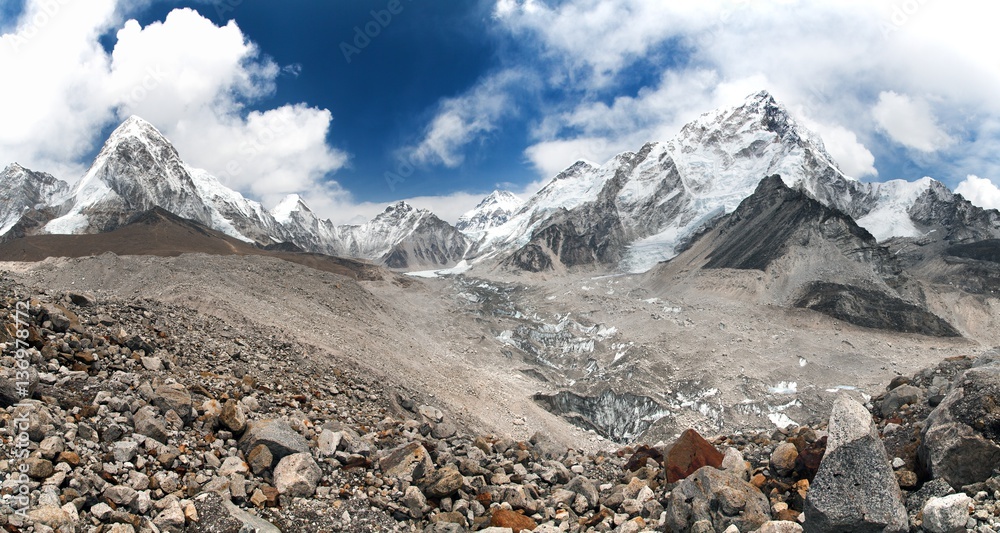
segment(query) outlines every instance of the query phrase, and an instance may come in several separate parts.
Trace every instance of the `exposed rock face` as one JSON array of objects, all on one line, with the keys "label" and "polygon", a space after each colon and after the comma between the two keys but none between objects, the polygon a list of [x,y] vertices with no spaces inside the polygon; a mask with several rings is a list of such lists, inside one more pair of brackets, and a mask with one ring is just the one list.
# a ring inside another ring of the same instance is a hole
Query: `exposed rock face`
[{"label": "exposed rock face", "polygon": [[35,209],[41,209],[50,204],[57,201],[69,191],[69,185],[44,172],[34,172],[14,162],[0,173],[0,207],[0,236],[6,234],[20,219],[26,212]]},{"label": "exposed rock face", "polygon": [[820,533],[849,531],[866,533],[893,532],[906,532],[910,528],[901,493],[884,447],[869,413],[862,405],[843,394],[834,403],[829,425],[830,434],[825,455],[808,493],[805,510],[807,529]]},{"label": "exposed rock face", "polygon": [[775,175],[762,180],[753,195],[748,198],[722,223],[705,267],[766,270],[771,263],[784,255],[792,245],[816,238],[833,242],[847,257],[859,262],[869,264],[878,273],[894,273],[895,269],[886,249],[879,246],[872,235],[859,226],[848,216],[839,210],[828,208],[802,191],[789,188],[779,176]]},{"label": "exposed rock face", "polygon": [[793,306],[817,311],[830,316],[859,326],[908,333],[915,333],[939,337],[958,337],[962,335],[952,325],[927,310],[893,295],[858,287],[817,281],[806,286]]},{"label": "exposed rock face", "polygon": [[922,464],[933,477],[943,479],[958,491],[966,485],[984,481],[991,477],[1000,463],[1000,383],[1000,357],[994,356],[980,361],[980,366],[969,369],[957,379],[953,388],[929,416],[922,432],[919,454]]}]

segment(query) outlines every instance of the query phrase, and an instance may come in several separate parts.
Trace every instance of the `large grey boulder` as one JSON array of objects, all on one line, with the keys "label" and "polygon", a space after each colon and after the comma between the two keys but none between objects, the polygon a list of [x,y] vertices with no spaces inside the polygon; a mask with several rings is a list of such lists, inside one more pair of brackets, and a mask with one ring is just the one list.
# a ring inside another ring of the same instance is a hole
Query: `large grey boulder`
[{"label": "large grey boulder", "polygon": [[273,461],[279,461],[286,456],[298,453],[309,453],[309,447],[307,441],[298,433],[289,426],[287,422],[277,419],[268,419],[248,423],[243,436],[239,442],[239,448],[244,454],[248,454],[259,445],[264,445],[271,453]]},{"label": "large grey boulder", "polygon": [[955,386],[929,416],[922,431],[918,456],[925,469],[935,478],[942,478],[957,490],[966,485],[984,481],[994,475],[1000,464],[1000,388],[1000,359],[986,358],[962,374],[955,382]]},{"label": "large grey boulder", "polygon": [[667,523],[671,531],[678,533],[690,532],[696,523],[707,521],[711,523],[715,531],[723,531],[734,525],[741,531],[754,531],[770,520],[770,510],[768,500],[761,491],[734,473],[717,469],[709,465],[699,469],[683,480],[679,484],[670,494],[666,509]]},{"label": "large grey boulder", "polygon": [[884,446],[879,437],[870,414],[864,406],[846,395],[841,395],[835,400],[829,423],[829,438],[826,451],[807,497],[805,509],[805,530],[818,533],[840,533],[848,531],[859,533],[908,532],[908,518],[900,490]]},{"label": "large grey boulder", "polygon": [[165,414],[170,410],[175,411],[186,424],[192,422],[192,400],[191,395],[183,384],[175,383],[162,385],[156,388],[151,402],[160,409]]}]

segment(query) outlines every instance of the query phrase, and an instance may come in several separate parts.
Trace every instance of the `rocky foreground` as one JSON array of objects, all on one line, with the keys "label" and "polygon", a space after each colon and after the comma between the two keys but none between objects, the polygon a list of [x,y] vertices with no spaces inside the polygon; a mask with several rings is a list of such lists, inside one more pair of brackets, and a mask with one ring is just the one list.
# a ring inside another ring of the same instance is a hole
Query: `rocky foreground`
[{"label": "rocky foreground", "polygon": [[518,531],[827,532],[998,531],[1000,523],[1000,353],[943,361],[938,367],[894,380],[885,394],[875,398],[838,397],[826,426],[705,438],[689,430],[673,443],[634,446],[592,455],[557,447],[540,434],[525,443],[488,435],[468,435],[439,410],[348,370],[273,331],[233,324],[161,303],[100,301],[87,294],[33,294],[19,325],[15,312],[28,290],[0,279],[0,480],[0,526],[11,532],[85,531],[108,532]]}]

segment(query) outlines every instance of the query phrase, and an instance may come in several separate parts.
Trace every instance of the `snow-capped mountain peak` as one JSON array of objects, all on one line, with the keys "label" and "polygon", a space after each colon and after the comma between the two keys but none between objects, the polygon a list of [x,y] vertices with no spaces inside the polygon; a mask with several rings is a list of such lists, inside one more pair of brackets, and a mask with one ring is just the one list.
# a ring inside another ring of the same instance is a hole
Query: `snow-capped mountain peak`
[{"label": "snow-capped mountain peak", "polygon": [[270,212],[278,222],[282,224],[288,223],[291,219],[294,213],[312,214],[311,210],[299,194],[289,194],[276,206]]},{"label": "snow-capped mountain peak", "polygon": [[26,211],[43,207],[50,204],[63,201],[69,190],[68,184],[46,173],[32,171],[15,162],[11,164],[0,173],[0,205],[3,209],[0,213],[0,236],[8,232],[19,220]]},{"label": "snow-capped mountain peak", "polygon": [[461,216],[455,227],[461,231],[471,234],[480,233],[484,231],[504,224],[516,212],[520,209],[524,201],[509,191],[502,191],[496,190],[486,197],[474,208]]}]

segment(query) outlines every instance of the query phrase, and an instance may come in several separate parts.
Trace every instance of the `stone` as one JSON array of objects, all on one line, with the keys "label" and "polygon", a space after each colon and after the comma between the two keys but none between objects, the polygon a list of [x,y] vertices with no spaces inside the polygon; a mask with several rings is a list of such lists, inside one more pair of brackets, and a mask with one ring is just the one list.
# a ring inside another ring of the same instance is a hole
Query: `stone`
[{"label": "stone", "polygon": [[664,467],[667,473],[667,482],[672,483],[682,480],[701,468],[705,466],[720,468],[725,456],[693,429],[689,429],[684,431],[680,437],[670,448],[667,452],[664,461]]},{"label": "stone", "polygon": [[140,358],[140,362],[145,369],[152,372],[159,372],[164,370],[164,365],[162,359],[158,357],[145,356]]},{"label": "stone", "polygon": [[52,460],[64,451],[65,447],[65,443],[62,437],[58,436],[53,436],[43,439],[38,448],[39,451],[45,459]]},{"label": "stone", "polygon": [[581,496],[585,499],[587,508],[596,508],[600,502],[600,494],[597,486],[594,482],[583,476],[579,476],[574,478],[564,486],[565,490],[572,492]]},{"label": "stone", "polygon": [[105,488],[102,494],[104,498],[118,506],[127,506],[133,503],[138,496],[138,492],[134,489],[126,485],[110,485]]},{"label": "stone", "polygon": [[139,446],[135,441],[119,441],[114,444],[113,449],[113,454],[115,461],[123,463],[126,462],[130,462],[134,460],[137,454]]},{"label": "stone", "polygon": [[904,384],[897,387],[888,392],[883,399],[880,405],[881,414],[885,418],[889,418],[899,410],[903,405],[913,405],[922,402],[924,398],[924,394],[921,389],[908,384]]},{"label": "stone", "polygon": [[424,510],[427,505],[426,497],[424,495],[417,487],[412,485],[407,488],[401,501],[408,509],[412,518],[420,519],[423,515]]},{"label": "stone", "polygon": [[182,531],[186,521],[184,512],[177,500],[172,500],[165,509],[164,509],[154,518],[153,522],[161,531],[173,533]]},{"label": "stone", "polygon": [[422,417],[428,421],[432,422],[437,423],[442,421],[444,417],[443,413],[438,409],[431,406],[423,405],[418,407],[417,411]]},{"label": "stone", "polygon": [[246,462],[238,457],[227,457],[222,463],[218,470],[218,475],[225,477],[228,477],[234,474],[246,474],[250,469]]},{"label": "stone", "polygon": [[991,364],[969,369],[956,379],[956,385],[930,414],[921,433],[921,441],[918,451],[918,458],[923,467],[935,478],[942,478],[958,491],[964,486],[985,481],[992,476],[996,465],[1000,463],[1000,407],[1000,365]]},{"label": "stone", "polygon": [[205,492],[193,497],[193,504],[199,520],[196,528],[189,529],[188,531],[237,533],[241,531],[253,531],[257,533],[281,533],[281,530],[262,518],[248,513],[215,493]]},{"label": "stone", "polygon": [[450,466],[446,466],[437,470],[425,477],[421,485],[425,494],[429,497],[438,499],[450,496],[462,488],[464,482],[464,478],[458,469]]},{"label": "stone", "polygon": [[343,435],[342,433],[333,431],[329,429],[324,429],[320,434],[317,445],[317,452],[322,456],[331,456],[336,454],[340,445]]},{"label": "stone", "polygon": [[247,424],[247,416],[242,406],[238,401],[230,399],[226,401],[222,409],[219,419],[221,424],[237,435],[241,434],[245,429]]},{"label": "stone", "polygon": [[43,524],[52,528],[60,528],[72,524],[72,517],[58,506],[52,505],[46,505],[31,509],[28,513],[28,517],[31,522],[37,524]]},{"label": "stone", "polygon": [[252,472],[256,475],[260,475],[271,467],[274,463],[274,459],[268,447],[264,444],[259,444],[246,455],[248,464]]},{"label": "stone", "polygon": [[515,533],[523,531],[534,531],[539,525],[528,516],[512,511],[499,508],[494,510],[490,518],[490,527],[508,528]]},{"label": "stone", "polygon": [[55,470],[51,461],[37,457],[29,457],[24,462],[27,467],[27,474],[34,479],[45,479],[53,475]]},{"label": "stone", "polygon": [[298,453],[309,453],[309,446],[306,440],[283,420],[275,419],[268,419],[248,423],[243,436],[239,442],[239,447],[244,453],[248,453],[261,444],[266,445],[274,461],[279,461],[286,456]]},{"label": "stone", "polygon": [[306,453],[297,453],[286,456],[279,461],[273,472],[274,483],[279,493],[295,497],[310,497],[314,495],[319,482],[322,476],[322,471],[310,454]]},{"label": "stone", "polygon": [[192,418],[192,400],[190,392],[182,384],[176,383],[162,385],[156,388],[151,402],[164,413],[172,410],[177,413],[186,424],[191,422]]},{"label": "stone", "polygon": [[826,533],[853,531],[860,533],[903,533],[909,530],[909,523],[902,496],[884,446],[878,435],[870,413],[862,405],[843,393],[835,400],[829,422],[829,437],[826,454],[810,487],[805,504],[805,519],[811,532]]},{"label": "stone", "polygon": [[421,479],[425,474],[433,469],[433,463],[427,450],[420,443],[413,442],[397,447],[379,461],[379,465],[384,475],[392,477],[410,476],[410,479],[415,481]]},{"label": "stone", "polygon": [[790,521],[769,521],[762,525],[757,533],[803,533],[803,527],[798,523]]},{"label": "stone", "polygon": [[799,454],[795,445],[788,442],[783,442],[775,448],[770,457],[770,466],[773,472],[782,477],[787,477],[794,471]]},{"label": "stone", "polygon": [[6,408],[17,404],[24,399],[29,399],[36,393],[39,382],[39,375],[34,366],[30,366],[27,370],[27,380],[17,376],[17,372],[13,369],[5,368],[0,369],[0,408]]},{"label": "stone", "polygon": [[962,492],[943,497],[936,497],[929,499],[923,508],[923,528],[930,533],[956,533],[965,531],[967,522],[969,518],[969,507],[974,500]]},{"label": "stone", "polygon": [[96,303],[96,299],[94,295],[90,293],[80,292],[70,292],[66,295],[72,303],[80,307],[88,307],[92,306]]},{"label": "stone", "polygon": [[69,451],[62,451],[59,455],[56,462],[62,462],[74,467],[81,465],[81,459],[79,455],[75,452]]},{"label": "stone", "polygon": [[134,428],[136,433],[143,435],[164,444],[168,441],[168,433],[165,422],[156,412],[154,408],[147,406],[138,410],[133,416]]},{"label": "stone", "polygon": [[673,531],[688,531],[694,523],[703,520],[710,522],[715,531],[723,531],[732,526],[736,526],[741,531],[754,531],[770,519],[770,508],[768,500],[760,490],[733,473],[716,469],[710,466],[704,466],[680,482],[670,494],[667,501],[666,514],[667,526]]}]

